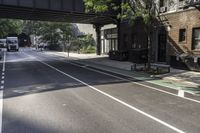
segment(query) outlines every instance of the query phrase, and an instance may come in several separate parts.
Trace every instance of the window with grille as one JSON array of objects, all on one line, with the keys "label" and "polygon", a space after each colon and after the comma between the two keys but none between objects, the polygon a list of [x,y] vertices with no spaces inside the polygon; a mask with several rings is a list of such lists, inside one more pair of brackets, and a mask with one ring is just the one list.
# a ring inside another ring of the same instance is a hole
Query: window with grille
[{"label": "window with grille", "polygon": [[180,29],[179,32],[179,42],[183,42],[186,41],[186,29]]},{"label": "window with grille", "polygon": [[195,50],[200,50],[200,28],[196,28],[194,29],[193,30],[193,40],[192,49]]}]

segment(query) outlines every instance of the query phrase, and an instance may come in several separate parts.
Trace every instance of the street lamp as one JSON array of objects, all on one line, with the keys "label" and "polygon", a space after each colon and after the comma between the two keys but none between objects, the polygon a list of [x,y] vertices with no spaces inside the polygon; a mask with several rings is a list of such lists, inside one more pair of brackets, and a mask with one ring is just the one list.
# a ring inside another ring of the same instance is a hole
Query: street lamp
[{"label": "street lamp", "polygon": [[171,30],[171,25],[168,25],[166,28],[167,33],[166,37],[167,35],[167,48],[166,46],[167,52],[166,52],[167,60],[167,64],[171,63],[170,62],[170,60],[168,56],[167,55],[169,55],[169,48],[170,44],[169,33]]},{"label": "street lamp", "polygon": [[68,38],[67,43],[68,55],[69,58],[70,47],[71,45],[71,35],[68,35],[68,36],[67,40]]}]

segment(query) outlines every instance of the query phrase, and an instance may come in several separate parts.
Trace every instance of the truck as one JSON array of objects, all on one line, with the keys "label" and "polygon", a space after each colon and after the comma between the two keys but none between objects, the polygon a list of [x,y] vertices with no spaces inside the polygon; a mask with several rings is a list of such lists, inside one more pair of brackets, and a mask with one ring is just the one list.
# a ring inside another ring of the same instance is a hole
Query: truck
[{"label": "truck", "polygon": [[19,51],[18,37],[8,37],[6,38],[7,50],[8,52],[13,51]]}]

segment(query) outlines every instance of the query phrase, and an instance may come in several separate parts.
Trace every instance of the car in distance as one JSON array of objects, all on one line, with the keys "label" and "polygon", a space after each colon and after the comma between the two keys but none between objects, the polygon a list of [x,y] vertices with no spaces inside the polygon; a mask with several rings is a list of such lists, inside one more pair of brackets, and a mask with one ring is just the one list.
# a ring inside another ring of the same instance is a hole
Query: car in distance
[{"label": "car in distance", "polygon": [[6,46],[6,39],[0,39],[0,48],[5,48]]}]

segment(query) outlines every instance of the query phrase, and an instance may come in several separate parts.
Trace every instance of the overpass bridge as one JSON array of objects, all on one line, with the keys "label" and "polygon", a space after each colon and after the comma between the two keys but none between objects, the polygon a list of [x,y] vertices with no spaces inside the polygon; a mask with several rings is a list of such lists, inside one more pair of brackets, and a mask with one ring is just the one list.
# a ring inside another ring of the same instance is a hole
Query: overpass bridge
[{"label": "overpass bridge", "polygon": [[100,54],[101,39],[100,30],[101,26],[108,24],[115,23],[116,21],[115,17],[111,15],[107,14],[102,15],[102,14],[89,13],[85,13],[84,3],[83,0],[0,0],[0,18],[20,19],[27,20],[32,20],[51,21],[64,22],[75,23],[79,23],[92,24],[95,26],[97,34],[97,54]]},{"label": "overpass bridge", "polygon": [[18,19],[33,20],[54,21],[65,22],[76,23],[97,24],[106,24],[113,23],[114,17],[110,15],[101,15],[90,13],[85,13],[84,4],[83,0],[0,0],[0,17],[3,18],[13,18]]}]

